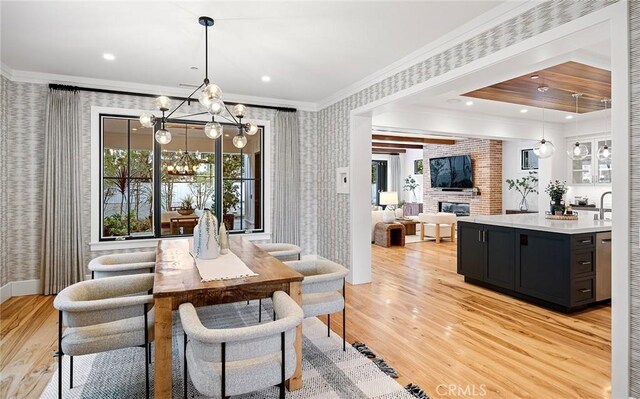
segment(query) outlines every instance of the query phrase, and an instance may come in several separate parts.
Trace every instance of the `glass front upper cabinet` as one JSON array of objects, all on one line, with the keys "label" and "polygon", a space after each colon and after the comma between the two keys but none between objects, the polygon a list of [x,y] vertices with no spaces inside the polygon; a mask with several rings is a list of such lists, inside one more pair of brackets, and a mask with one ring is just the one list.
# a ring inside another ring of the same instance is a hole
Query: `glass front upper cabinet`
[{"label": "glass front upper cabinet", "polygon": [[610,149],[612,143],[610,137],[602,137],[594,139],[572,139],[567,141],[567,148],[571,148],[577,140],[588,148],[589,155],[581,160],[568,160],[569,168],[570,184],[577,185],[611,184],[611,159],[605,160],[598,159],[598,149],[606,144]]}]

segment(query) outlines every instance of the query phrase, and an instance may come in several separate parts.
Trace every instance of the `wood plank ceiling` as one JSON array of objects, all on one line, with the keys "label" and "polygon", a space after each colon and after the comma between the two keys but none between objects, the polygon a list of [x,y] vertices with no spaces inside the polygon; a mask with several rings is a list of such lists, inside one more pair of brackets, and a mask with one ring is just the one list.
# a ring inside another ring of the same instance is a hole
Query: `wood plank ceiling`
[{"label": "wood plank ceiling", "polygon": [[405,153],[407,149],[423,149],[425,144],[429,144],[450,145],[455,144],[455,140],[443,139],[424,138],[413,136],[385,135],[376,134],[372,134],[372,153],[385,154],[392,154]]},{"label": "wood plank ceiling", "polygon": [[[605,107],[601,101],[605,98],[611,98],[611,72],[606,70],[571,61],[538,71],[463,94],[463,96],[510,103],[569,112],[575,112],[575,100],[572,94],[578,92],[583,94],[579,101],[579,113],[586,113],[601,110]],[[546,86],[550,88],[544,94],[537,90],[539,86]],[[537,80],[531,77],[538,76]]]}]

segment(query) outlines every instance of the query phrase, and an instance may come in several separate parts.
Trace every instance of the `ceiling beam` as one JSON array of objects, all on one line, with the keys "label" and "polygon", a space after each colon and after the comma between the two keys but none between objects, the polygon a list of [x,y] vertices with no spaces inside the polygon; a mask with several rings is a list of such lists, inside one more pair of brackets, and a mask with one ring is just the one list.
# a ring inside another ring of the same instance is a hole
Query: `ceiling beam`
[{"label": "ceiling beam", "polygon": [[372,151],[372,153],[377,154],[391,154],[402,153],[406,153],[406,150],[404,149],[391,149],[377,148],[373,148]]},{"label": "ceiling beam", "polygon": [[372,147],[385,148],[395,148],[414,149],[423,149],[423,145],[421,144],[408,144],[388,143],[384,143],[374,142],[373,144],[372,142]]},{"label": "ceiling beam", "polygon": [[455,144],[455,140],[445,139],[421,138],[420,137],[406,136],[405,137],[401,136],[388,135],[372,134],[372,140],[380,141],[397,142],[409,142],[413,143],[434,144],[451,145]]}]

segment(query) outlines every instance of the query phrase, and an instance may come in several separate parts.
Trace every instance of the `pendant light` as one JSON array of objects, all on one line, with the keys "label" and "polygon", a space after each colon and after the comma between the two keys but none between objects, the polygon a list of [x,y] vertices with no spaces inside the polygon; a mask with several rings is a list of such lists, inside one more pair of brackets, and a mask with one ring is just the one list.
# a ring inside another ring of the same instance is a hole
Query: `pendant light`
[{"label": "pendant light", "polygon": [[185,123],[185,152],[179,151],[177,152],[172,164],[167,167],[167,175],[177,176],[185,178],[194,176],[200,165],[199,158],[199,153],[197,152],[193,156],[188,150],[188,129]]},{"label": "pendant light", "polygon": [[[589,155],[589,151],[588,147],[584,144],[582,144],[578,141],[576,141],[575,145],[571,148],[567,150],[567,154],[571,160],[583,160]],[[583,93],[577,93],[577,92],[571,95],[575,98],[576,107],[575,118],[575,131],[576,137],[579,133],[578,128],[579,100]]]},{"label": "pendant light", "polygon": [[541,86],[537,89],[543,96],[542,121],[542,139],[535,144],[533,151],[536,156],[541,159],[545,159],[551,157],[555,151],[555,147],[551,141],[545,140],[545,115],[544,98],[544,94],[549,90],[548,86]]},{"label": "pendant light", "polygon": [[[611,160],[611,150],[609,146],[605,143],[606,144],[600,147],[599,148],[597,152],[598,160],[605,163],[609,164]],[[611,99],[607,98],[605,98],[600,101],[604,104],[604,108],[606,112],[607,109],[607,105],[611,102]],[[604,129],[607,130],[609,129]]]}]

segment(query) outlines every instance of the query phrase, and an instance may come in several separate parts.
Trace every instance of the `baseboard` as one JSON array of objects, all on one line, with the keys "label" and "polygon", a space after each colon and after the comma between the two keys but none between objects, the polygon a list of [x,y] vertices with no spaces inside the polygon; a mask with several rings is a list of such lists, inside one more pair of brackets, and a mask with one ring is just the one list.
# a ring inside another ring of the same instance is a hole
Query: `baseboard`
[{"label": "baseboard", "polygon": [[0,304],[12,297],[15,296],[33,295],[42,294],[42,290],[39,279],[34,279],[32,280],[27,280],[10,282],[1,287],[0,288]]},{"label": "baseboard", "polygon": [[30,280],[16,281],[12,282],[12,296],[34,295],[43,293],[40,283],[40,279],[33,279],[35,280]]},{"label": "baseboard", "polygon": [[12,295],[11,288],[12,283],[10,282],[1,287],[0,288],[0,304],[11,298]]}]

